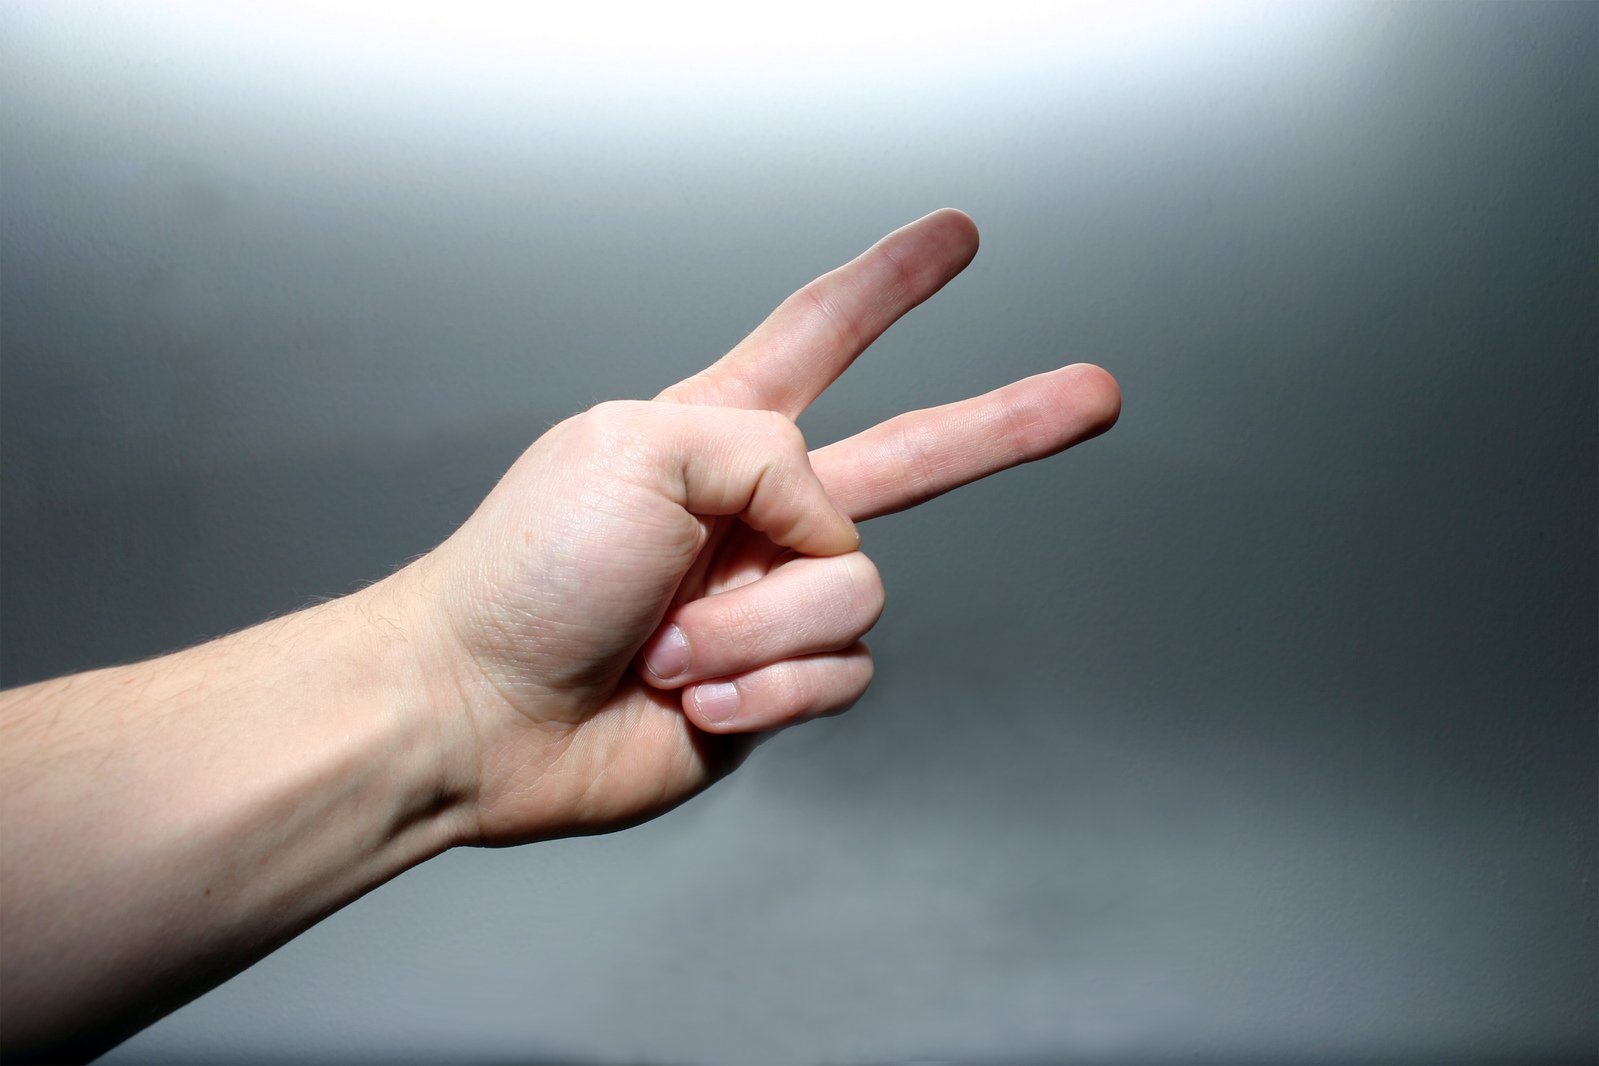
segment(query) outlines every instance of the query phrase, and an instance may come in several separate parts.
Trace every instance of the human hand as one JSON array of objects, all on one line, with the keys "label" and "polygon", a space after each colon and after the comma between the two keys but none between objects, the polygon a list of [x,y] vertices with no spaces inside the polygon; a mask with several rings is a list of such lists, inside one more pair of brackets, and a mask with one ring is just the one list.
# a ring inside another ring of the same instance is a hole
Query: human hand
[{"label": "human hand", "polygon": [[1114,425],[1121,401],[1114,379],[1095,366],[1076,365],[1026,379],[981,397],[900,416],[809,454],[793,421],[882,331],[961,271],[977,251],[977,231],[966,215],[946,209],[903,227],[853,261],[800,289],[725,358],[648,402],[606,403],[563,422],[532,444],[464,525],[438,548],[376,588],[410,637],[444,737],[444,792],[466,795],[465,842],[498,844],[623,827],[674,806],[735,766],[751,734],[848,708],[872,678],[871,658],[860,638],[876,621],[885,597],[877,570],[859,550],[853,522],[900,510],[1002,469],[1058,452]]},{"label": "human hand", "polygon": [[0,693],[0,806],[8,856],[0,896],[0,987],[12,1007],[0,1054],[17,1060],[90,1058],[393,875],[457,843],[503,844],[621,827],[672,807],[731,768],[758,733],[850,706],[871,679],[871,658],[860,641],[884,603],[878,572],[860,551],[854,522],[913,505],[994,471],[1052,453],[1109,428],[1120,409],[1116,383],[1094,366],[1065,367],[953,405],[904,415],[810,453],[792,420],[885,328],[960,271],[976,252],[976,230],[963,214],[944,210],[893,233],[856,260],[801,289],[721,361],[648,402],[607,403],[565,421],[533,443],[455,535],[411,565],[365,590],[153,660],[85,672]]}]

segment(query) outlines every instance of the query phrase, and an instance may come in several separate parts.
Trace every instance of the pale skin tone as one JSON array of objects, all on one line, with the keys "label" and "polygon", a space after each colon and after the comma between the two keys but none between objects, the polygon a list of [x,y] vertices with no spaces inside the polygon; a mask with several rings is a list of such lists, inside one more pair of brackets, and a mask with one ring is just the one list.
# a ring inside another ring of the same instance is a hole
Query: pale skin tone
[{"label": "pale skin tone", "polygon": [[917,504],[1006,467],[1051,455],[1108,429],[1119,415],[1119,389],[1105,371],[1079,363],[965,401],[907,414],[810,452],[792,422],[885,329],[963,269],[977,250],[977,230],[964,214],[945,209],[894,232],[856,259],[799,290],[726,357],[650,401],[607,403],[563,422],[534,443],[458,531],[428,555],[363,591],[158,660],[75,675],[0,694],[0,1025],[6,1058],[88,1057],[108,1048],[406,868],[457,845],[502,845],[622,828],[674,807],[732,769],[756,735],[850,707],[871,681],[871,657],[861,639],[884,607],[882,580],[860,547],[855,523]]}]

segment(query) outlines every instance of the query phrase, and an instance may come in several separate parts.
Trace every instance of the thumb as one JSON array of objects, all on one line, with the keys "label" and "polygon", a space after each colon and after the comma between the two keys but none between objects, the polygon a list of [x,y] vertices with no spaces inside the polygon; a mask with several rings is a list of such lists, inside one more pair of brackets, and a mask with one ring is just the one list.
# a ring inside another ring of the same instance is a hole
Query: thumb
[{"label": "thumb", "polygon": [[643,455],[660,491],[690,513],[701,516],[736,516],[777,543],[806,555],[827,556],[856,551],[861,541],[852,520],[833,503],[811,467],[805,440],[794,422],[774,412],[622,401],[598,405],[588,413],[618,426],[628,438],[648,445],[633,454]]}]

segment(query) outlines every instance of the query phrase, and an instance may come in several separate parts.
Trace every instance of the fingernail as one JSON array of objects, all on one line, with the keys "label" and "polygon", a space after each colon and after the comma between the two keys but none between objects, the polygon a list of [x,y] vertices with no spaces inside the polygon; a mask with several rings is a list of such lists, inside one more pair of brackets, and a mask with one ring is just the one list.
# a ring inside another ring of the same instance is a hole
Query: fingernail
[{"label": "fingernail", "polygon": [[659,679],[666,680],[681,674],[689,667],[690,651],[685,634],[678,625],[672,624],[661,633],[645,653],[644,659],[646,667]]},{"label": "fingernail", "polygon": [[731,720],[737,712],[739,700],[738,692],[735,683],[712,683],[699,686],[696,690],[693,697],[701,718],[708,723],[724,724]]}]

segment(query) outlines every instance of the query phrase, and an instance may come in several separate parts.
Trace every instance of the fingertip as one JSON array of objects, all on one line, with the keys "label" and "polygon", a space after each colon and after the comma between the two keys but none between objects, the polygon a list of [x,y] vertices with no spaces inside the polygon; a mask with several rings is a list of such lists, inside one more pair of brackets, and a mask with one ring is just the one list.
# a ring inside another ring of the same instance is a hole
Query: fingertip
[{"label": "fingertip", "polygon": [[962,210],[947,206],[931,213],[920,222],[938,227],[942,240],[949,252],[950,261],[959,263],[961,268],[970,263],[980,248],[980,233],[974,220]]},{"label": "fingertip", "polygon": [[1097,436],[1111,429],[1119,420],[1122,404],[1122,398],[1119,383],[1109,372],[1095,364],[1078,362],[1063,369],[1072,376],[1071,391],[1074,404],[1087,430],[1087,437]]},{"label": "fingertip", "polygon": [[890,259],[912,279],[906,290],[914,295],[910,307],[930,296],[967,267],[976,255],[979,243],[977,227],[970,217],[958,209],[941,208],[903,226],[886,236],[877,247],[888,254]]},{"label": "fingertip", "polygon": [[935,210],[922,217],[924,221],[938,220],[942,224],[951,227],[952,231],[958,230],[964,232],[974,244],[978,239],[978,228],[969,214],[963,210],[952,206],[947,206]]},{"label": "fingertip", "polygon": [[827,558],[845,555],[859,551],[862,539],[853,524],[842,527],[837,526],[832,530],[808,540],[798,548],[801,555],[817,558]]},{"label": "fingertip", "polygon": [[809,525],[802,536],[791,543],[786,540],[779,541],[800,554],[815,557],[829,557],[847,554],[859,550],[861,543],[859,529],[851,518],[817,485],[827,508],[831,510],[831,517],[819,512],[812,512],[819,520]]},{"label": "fingertip", "polygon": [[858,526],[852,520],[849,516],[835,505],[835,509],[840,517],[842,524],[842,533],[840,537],[840,543],[846,546],[837,554],[847,554],[859,551],[862,541]]}]

